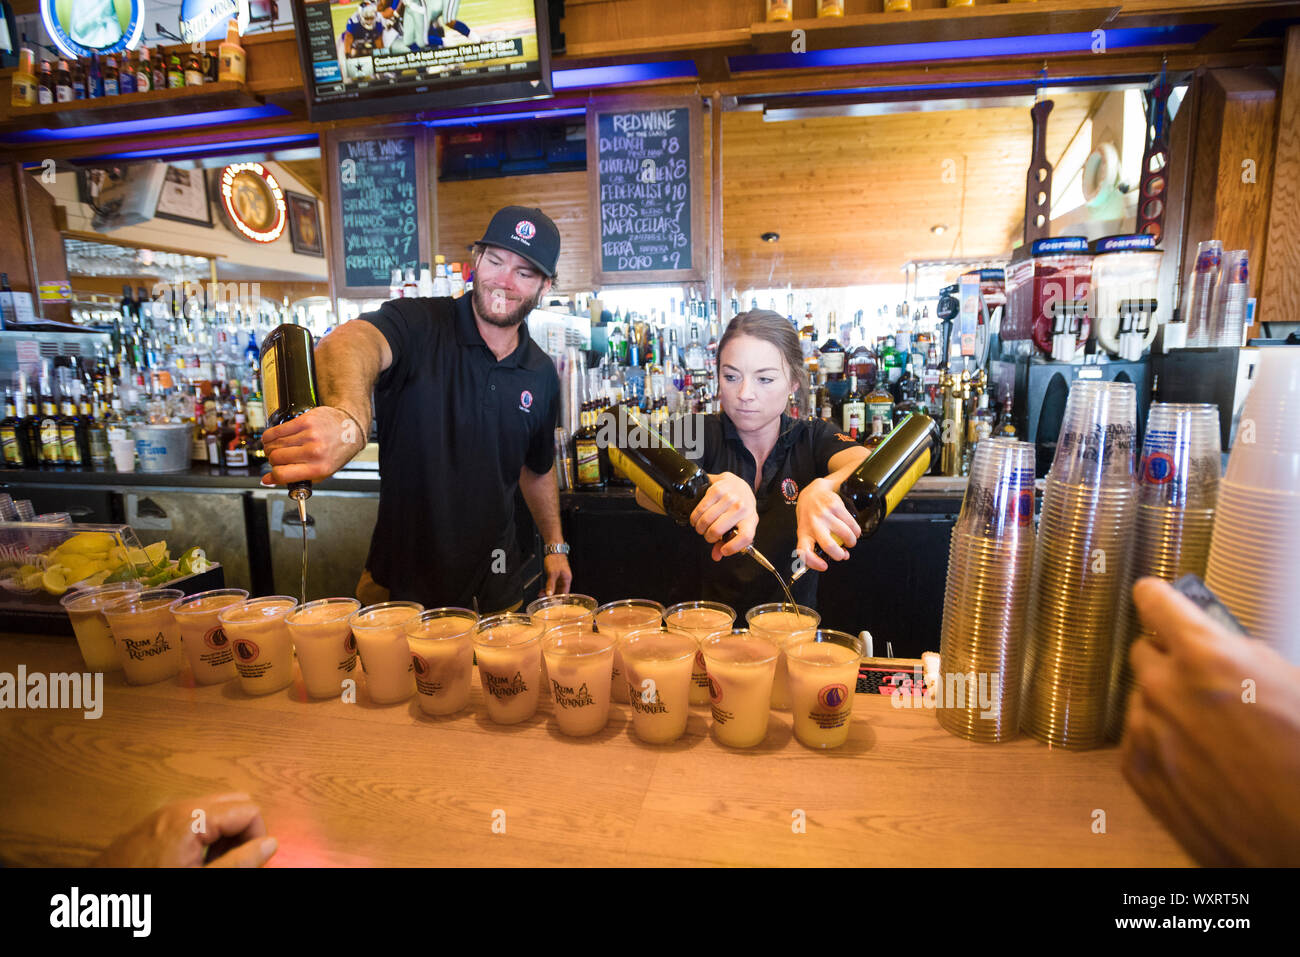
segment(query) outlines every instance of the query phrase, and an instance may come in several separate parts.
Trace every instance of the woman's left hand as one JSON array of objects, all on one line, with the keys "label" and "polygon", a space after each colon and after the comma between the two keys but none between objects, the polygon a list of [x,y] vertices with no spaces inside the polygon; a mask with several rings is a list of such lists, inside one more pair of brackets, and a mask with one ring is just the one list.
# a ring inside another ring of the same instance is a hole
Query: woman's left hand
[{"label": "woman's left hand", "polygon": [[817,478],[807,484],[799,494],[796,505],[797,531],[796,550],[805,564],[813,570],[826,571],[828,564],[814,552],[814,546],[819,546],[826,556],[837,561],[846,560],[849,556],[847,549],[855,545],[861,534],[861,528],[849,512],[839,494],[836,485],[827,478]]}]

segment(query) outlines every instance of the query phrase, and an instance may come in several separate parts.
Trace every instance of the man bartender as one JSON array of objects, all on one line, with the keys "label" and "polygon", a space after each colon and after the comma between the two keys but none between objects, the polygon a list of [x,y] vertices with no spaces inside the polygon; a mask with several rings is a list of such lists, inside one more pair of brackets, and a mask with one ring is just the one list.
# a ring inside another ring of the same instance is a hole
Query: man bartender
[{"label": "man bartender", "polygon": [[451,298],[406,298],[387,301],[380,309],[344,324],[322,339],[314,352],[323,405],[262,434],[271,472],[261,480],[265,486],[326,478],[345,465],[366,444],[373,390],[378,418],[380,485],[378,517],[356,596],[367,604],[390,599],[418,601],[427,607],[476,605],[484,615],[513,609],[521,603],[523,583],[514,526],[514,498],[519,488],[545,544],[545,594],[568,592],[572,577],[559,516],[553,442],[559,407],[559,381],[552,360],[532,341],[524,321],[555,279],[561,240],[555,224],[538,209],[510,206],[497,211],[473,253],[473,295]]}]

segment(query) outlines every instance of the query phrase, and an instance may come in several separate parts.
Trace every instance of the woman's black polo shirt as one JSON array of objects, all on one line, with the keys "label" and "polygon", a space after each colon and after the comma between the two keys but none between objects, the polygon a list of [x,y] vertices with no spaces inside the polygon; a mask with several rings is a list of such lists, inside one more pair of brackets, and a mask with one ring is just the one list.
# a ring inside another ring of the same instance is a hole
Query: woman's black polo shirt
[{"label": "woman's black polo shirt", "polygon": [[379,310],[359,317],[377,327],[387,340],[394,359],[375,384],[380,474],[379,510],[366,566],[377,583],[390,589],[392,600],[415,600],[429,607],[449,605],[471,608],[474,597],[484,612],[506,608],[521,599],[522,584],[514,524],[514,501],[522,465],[541,475],[552,469],[560,387],[553,362],[532,340],[525,324],[519,325],[519,347],[499,362],[485,343],[475,323],[469,294],[458,298],[423,298],[388,300]]},{"label": "woman's black polo shirt", "polygon": [[[762,477],[755,495],[759,520],[754,545],[788,581],[793,568],[797,526],[795,505],[799,493],[811,480],[828,475],[830,458],[842,450],[862,447],[825,420],[803,421],[782,414],[779,438],[764,464]],[[704,599],[723,602],[737,611],[738,627],[743,627],[743,615],[753,605],[786,600],[774,577],[746,554],[729,556],[716,563],[711,559],[711,545],[698,535],[698,570]],[[757,463],[726,413],[703,415],[703,452],[695,460],[708,474],[735,473],[753,488]],[[796,602],[815,608],[818,574],[811,569],[791,588]]]}]

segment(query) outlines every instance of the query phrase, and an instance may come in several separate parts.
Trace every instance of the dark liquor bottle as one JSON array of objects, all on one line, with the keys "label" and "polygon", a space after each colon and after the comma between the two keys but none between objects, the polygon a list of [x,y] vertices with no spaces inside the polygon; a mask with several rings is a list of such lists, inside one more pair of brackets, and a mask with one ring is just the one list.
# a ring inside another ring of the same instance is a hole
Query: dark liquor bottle
[{"label": "dark liquor bottle", "polygon": [[[861,526],[862,534],[859,541],[873,534],[929,467],[939,448],[939,431],[933,420],[925,413],[913,413],[900,422],[841,485],[839,494],[849,512]],[[806,570],[806,566],[792,575],[792,581],[797,580]],[[825,557],[818,547],[817,555]]]},{"label": "dark liquor bottle", "polygon": [[81,467],[87,464],[88,457],[85,451],[87,447],[85,428],[78,414],[76,404],[70,393],[65,391],[61,403],[61,414],[58,427],[62,461],[65,466]]},{"label": "dark liquor bottle", "polygon": [[100,66],[98,55],[91,53],[87,65],[87,98],[101,98],[105,95],[103,77]]},{"label": "dark liquor bottle", "polygon": [[[607,443],[611,464],[622,471],[644,495],[679,524],[689,525],[689,517],[710,488],[711,481],[705,471],[682,454],[658,433],[647,427],[637,414],[630,409],[619,408],[615,443]],[[751,545],[744,551],[779,579],[788,596],[784,580],[762,553]],[[735,536],[737,530],[733,528],[724,540]]]},{"label": "dark liquor bottle", "polygon": [[[27,390],[25,396],[25,415],[23,421],[23,425],[26,437],[27,468],[38,468],[41,464],[41,421],[40,408],[36,383],[31,382],[26,385]],[[20,390],[21,392],[23,374],[20,372]]]},{"label": "dark liquor bottle", "polygon": [[120,95],[120,90],[117,60],[114,55],[110,54],[105,57],[102,69],[102,77],[104,96],[108,97]]},{"label": "dark liquor bottle", "polygon": [[[319,390],[314,362],[314,352],[311,332],[303,326],[287,323],[279,326],[263,339],[260,356],[261,375],[268,429],[288,421],[319,405]],[[306,522],[306,501],[312,494],[311,482],[303,481],[289,484],[289,494],[298,504],[301,521]]]},{"label": "dark liquor bottle", "polygon": [[87,98],[87,86],[85,66],[80,60],[73,60],[70,64],[70,72],[73,90],[73,94],[74,100],[83,100]]},{"label": "dark liquor bottle", "polygon": [[597,441],[599,412],[595,400],[584,403],[580,418],[580,428],[573,434],[574,447],[575,477],[577,486],[581,488],[602,488],[608,480],[608,466],[602,461],[601,450]]},{"label": "dark liquor bottle", "polygon": [[71,73],[68,63],[65,59],[59,59],[55,76],[55,102],[72,102],[75,98]]},{"label": "dark liquor bottle", "polygon": [[48,376],[43,374],[41,382],[39,435],[41,462],[44,467],[54,467],[62,462],[62,450],[60,442],[59,419],[52,390]]},{"label": "dark liquor bottle", "polygon": [[3,465],[8,468],[24,468],[22,423],[17,414],[15,401],[12,392],[6,390],[4,408],[5,417],[0,422],[0,444],[3,448]]},{"label": "dark liquor bottle", "polygon": [[841,403],[840,412],[840,425],[842,431],[856,438],[853,431],[855,427],[860,428],[866,416],[865,398],[859,389],[859,381],[855,373],[851,373],[849,379],[850,383],[848,392]]},{"label": "dark liquor bottle", "polygon": [[56,87],[55,78],[51,68],[50,60],[42,60],[39,69],[37,91],[38,103],[42,105],[56,103]]}]

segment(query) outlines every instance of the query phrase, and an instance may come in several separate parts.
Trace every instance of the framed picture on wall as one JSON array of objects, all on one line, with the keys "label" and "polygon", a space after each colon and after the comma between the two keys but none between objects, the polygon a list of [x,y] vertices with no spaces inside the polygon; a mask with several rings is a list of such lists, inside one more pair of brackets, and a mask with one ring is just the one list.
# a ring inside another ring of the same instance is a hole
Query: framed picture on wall
[{"label": "framed picture on wall", "polygon": [[213,228],[209,190],[206,171],[201,169],[183,169],[169,165],[155,215],[160,218]]},{"label": "framed picture on wall", "polygon": [[287,204],[291,243],[293,251],[300,254],[324,257],[324,246],[320,219],[319,200],[315,197],[286,190],[285,195]]}]

